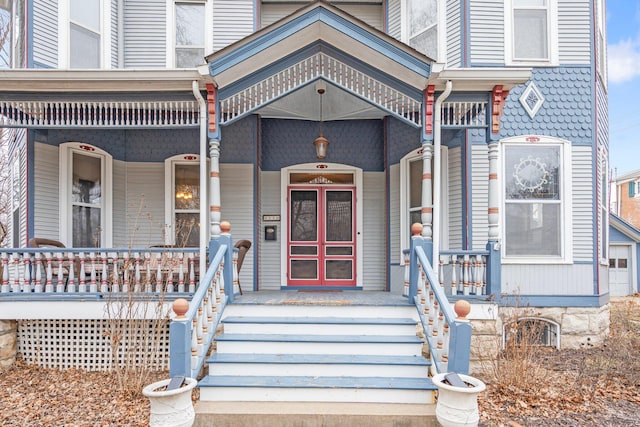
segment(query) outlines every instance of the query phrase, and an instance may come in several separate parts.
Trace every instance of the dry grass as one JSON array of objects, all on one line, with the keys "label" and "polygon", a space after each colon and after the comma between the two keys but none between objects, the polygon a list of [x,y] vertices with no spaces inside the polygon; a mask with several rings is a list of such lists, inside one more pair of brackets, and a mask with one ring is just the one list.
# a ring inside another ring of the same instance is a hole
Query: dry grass
[{"label": "dry grass", "polygon": [[637,417],[640,412],[640,295],[611,303],[611,333],[602,346],[588,346],[575,350],[555,350],[534,345],[537,331],[529,330],[520,336],[525,338],[518,343],[507,341],[506,349],[481,377],[487,384],[487,392],[479,398],[482,425],[489,426],[511,425],[540,426],[618,426],[637,425]]}]

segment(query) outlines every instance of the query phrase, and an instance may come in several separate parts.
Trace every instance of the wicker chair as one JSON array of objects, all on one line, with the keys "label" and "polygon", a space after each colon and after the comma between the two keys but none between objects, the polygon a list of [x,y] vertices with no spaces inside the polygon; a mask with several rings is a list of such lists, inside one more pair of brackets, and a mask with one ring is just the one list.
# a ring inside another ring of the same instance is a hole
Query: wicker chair
[{"label": "wicker chair", "polygon": [[246,254],[253,244],[248,240],[240,240],[235,243],[234,247],[238,249],[237,267],[238,275],[238,285],[241,296],[243,293],[240,284],[239,276],[242,265]]}]

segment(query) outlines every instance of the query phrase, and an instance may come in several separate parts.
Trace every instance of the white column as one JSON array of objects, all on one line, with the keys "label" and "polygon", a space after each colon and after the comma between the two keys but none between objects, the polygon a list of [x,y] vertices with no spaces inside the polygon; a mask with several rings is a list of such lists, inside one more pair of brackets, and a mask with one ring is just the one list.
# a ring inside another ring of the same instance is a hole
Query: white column
[{"label": "white column", "polygon": [[500,189],[499,185],[498,170],[499,146],[497,141],[493,141],[488,146],[489,173],[488,194],[488,240],[500,240],[499,215]]},{"label": "white column", "polygon": [[211,239],[220,236],[221,231],[220,227],[221,217],[220,179],[219,169],[220,141],[216,139],[210,139],[209,143],[210,159],[210,173],[209,198],[210,202],[209,211],[209,216]]},{"label": "white column", "polygon": [[432,164],[433,146],[425,140],[422,146],[422,160],[423,164],[422,183],[422,197],[421,220],[423,228],[421,237],[431,239],[432,237],[433,206],[432,187]]}]

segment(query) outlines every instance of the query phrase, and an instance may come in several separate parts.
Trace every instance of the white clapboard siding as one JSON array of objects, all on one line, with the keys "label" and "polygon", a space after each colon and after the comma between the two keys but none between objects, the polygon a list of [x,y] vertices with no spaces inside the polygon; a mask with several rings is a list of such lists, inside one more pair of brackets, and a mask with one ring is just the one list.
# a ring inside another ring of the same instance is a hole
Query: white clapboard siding
[{"label": "white clapboard siding", "polygon": [[389,210],[390,234],[389,238],[390,252],[390,264],[396,264],[403,263],[401,256],[401,251],[409,248],[401,248],[400,237],[401,233],[400,226],[400,164],[396,164],[389,167],[390,190],[390,203]]},{"label": "white clapboard siding", "polygon": [[35,0],[33,3],[33,56],[34,62],[54,68],[58,68],[58,2],[54,0]]},{"label": "white clapboard siding", "polygon": [[458,0],[447,0],[446,9],[446,37],[447,58],[446,63],[449,68],[456,68],[462,66],[462,48],[461,13],[461,7],[462,3]]},{"label": "white clapboard siding", "polygon": [[583,0],[558,0],[558,30],[559,58],[561,64],[590,64],[591,60],[591,43],[592,39],[591,28],[591,11],[590,6],[592,2]]},{"label": "white clapboard siding", "polygon": [[126,197],[127,185],[127,181],[126,162],[119,160],[113,160],[112,165],[112,219],[112,241],[114,247],[126,247],[129,243],[129,234],[127,231],[127,201]]},{"label": "white clapboard siding", "polygon": [[[164,163],[140,162],[127,162],[126,167],[126,218],[123,218],[127,225],[128,235],[125,242],[117,242],[123,244],[127,247],[144,247],[164,244],[165,205],[164,172]],[[116,221],[116,215],[114,211],[114,225]]]},{"label": "white clapboard siding", "polygon": [[115,69],[120,67],[118,58],[119,54],[119,39],[122,35],[118,27],[119,21],[119,17],[118,0],[112,0],[111,3],[111,46],[110,58],[111,62],[111,67]]},{"label": "white clapboard siding", "polygon": [[504,0],[470,0],[470,34],[471,60],[472,64],[504,64]]},{"label": "white clapboard siding", "polygon": [[281,213],[281,176],[280,172],[267,171],[260,174],[260,190],[259,194],[260,214],[263,215],[271,215],[269,214],[281,215],[281,221],[276,223],[270,222],[266,223],[260,222],[259,231],[263,230],[265,225],[275,225],[277,228],[277,241],[264,241],[260,235],[258,245],[260,264],[259,269],[260,285],[260,289],[265,290],[269,289],[274,290],[279,290],[281,285],[281,245],[282,239],[286,239],[286,225],[284,213]]},{"label": "white clapboard siding", "polygon": [[124,43],[125,47],[124,58],[124,68],[153,68],[158,67],[162,68],[166,66],[166,37],[167,31],[166,0],[127,0],[124,4]]},{"label": "white clapboard siding", "polygon": [[363,176],[363,227],[363,273],[363,289],[367,291],[380,291],[385,290],[386,279],[385,260],[385,253],[386,249],[385,242],[386,231],[385,224],[385,174],[381,172],[365,172]]},{"label": "white clapboard siding", "polygon": [[593,169],[592,148],[587,146],[573,146],[572,151],[572,210],[573,232],[573,253],[574,261],[590,261],[594,259],[593,210],[594,199],[593,198]]},{"label": "white clapboard siding", "polygon": [[[369,25],[381,31],[384,29],[383,22],[383,9],[381,3],[375,4],[336,4],[336,6],[351,15],[363,21]],[[261,7],[261,28],[269,25],[289,15],[301,7],[300,3],[289,4],[275,3],[263,3]]]},{"label": "white clapboard siding", "polygon": [[592,295],[594,279],[593,274],[593,266],[589,264],[503,264],[501,272],[502,284],[502,292],[515,295]]},{"label": "white clapboard siding", "polygon": [[462,179],[462,170],[461,147],[457,147],[448,150],[448,157],[449,161],[448,166],[449,172],[447,186],[448,184],[448,218],[443,219],[449,223],[449,248],[443,249],[462,249],[462,199],[463,195],[462,190],[463,186]]},{"label": "white clapboard siding", "polygon": [[401,0],[388,0],[387,13],[387,31],[389,35],[401,41],[402,34],[402,30],[401,26],[402,22],[401,16],[402,18]]},{"label": "white clapboard siding", "polygon": [[[59,152],[58,147],[39,143],[35,143],[34,156],[34,179],[35,183],[34,188],[34,210],[33,214],[34,222],[34,236],[36,237],[60,240],[59,229]],[[66,244],[70,242],[62,242]]]},{"label": "white clapboard siding", "polygon": [[213,3],[213,47],[214,51],[221,49],[251,34],[254,30],[254,0],[218,0]]},{"label": "white clapboard siding", "polygon": [[488,148],[486,144],[472,144],[472,185],[471,202],[472,224],[472,250],[485,250],[488,239],[488,181],[489,173]]},{"label": "white clapboard siding", "polygon": [[245,239],[252,242],[252,248],[246,253],[240,274],[240,282],[243,286],[243,290],[251,290],[253,286],[253,272],[255,247],[254,234],[255,227],[254,218],[254,181],[253,164],[222,164],[220,168],[221,196],[221,210],[222,220],[231,222],[231,234],[234,242]]}]

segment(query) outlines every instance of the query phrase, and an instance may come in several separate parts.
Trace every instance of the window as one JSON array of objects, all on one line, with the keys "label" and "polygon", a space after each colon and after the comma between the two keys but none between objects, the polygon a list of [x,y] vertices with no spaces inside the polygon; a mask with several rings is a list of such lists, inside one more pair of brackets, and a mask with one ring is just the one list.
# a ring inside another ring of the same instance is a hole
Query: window
[{"label": "window", "polygon": [[403,26],[406,35],[404,38],[410,46],[426,55],[434,60],[438,60],[438,2],[435,0],[406,0],[405,7],[405,22]]},{"label": "window", "polygon": [[101,46],[101,0],[70,0],[70,6],[69,51],[69,64],[70,68],[100,68]]},{"label": "window", "polygon": [[12,227],[11,225],[13,247],[16,248],[20,247],[20,201],[21,197],[20,172],[20,158],[18,154],[13,162],[12,173],[12,195],[11,199],[12,211]]},{"label": "window", "polygon": [[111,247],[112,218],[111,213],[111,156],[97,148],[86,144],[74,143],[61,144],[60,153],[61,182],[60,189],[60,239],[69,246],[78,248],[101,247]]},{"label": "window", "polygon": [[[402,213],[400,221],[401,235],[400,242],[401,246],[401,250],[409,248],[411,235],[411,225],[415,223],[422,223],[422,183],[423,169],[422,148],[412,152],[403,158],[400,165],[401,171],[401,199],[400,204]],[[447,180],[441,180],[441,191],[440,216],[443,220],[440,221],[440,248],[447,248],[449,243],[448,240],[448,203]],[[447,164],[448,160],[446,147],[442,147],[441,152],[441,176],[446,177],[448,174]],[[433,159],[432,161],[432,171],[433,169]]]},{"label": "window", "polygon": [[205,2],[175,2],[175,64],[176,68],[191,68],[204,63],[205,49]]},{"label": "window", "polygon": [[640,197],[640,180],[635,180],[637,181],[630,181],[628,185],[628,196],[631,198],[636,197]]},{"label": "window", "polygon": [[182,247],[198,247],[200,240],[200,203],[201,191],[199,173],[199,155],[179,155],[166,160],[165,165],[166,176],[168,180],[166,187],[171,189],[167,203],[167,228],[166,243]]},{"label": "window", "polygon": [[505,0],[505,51],[507,64],[518,63],[527,63],[557,65],[557,35],[556,24],[557,16],[555,4],[556,0]]},{"label": "window", "polygon": [[503,348],[508,351],[518,351],[518,348],[537,346],[560,348],[559,324],[550,320],[537,318],[522,318],[504,325],[503,336]]},{"label": "window", "polygon": [[597,59],[598,71],[601,81],[605,88],[607,87],[607,67],[606,60],[607,62],[606,43],[606,28],[605,9],[604,0],[597,0],[596,5],[596,15],[597,37]]},{"label": "window", "polygon": [[600,218],[598,222],[599,232],[600,247],[599,251],[601,264],[606,265],[608,257],[608,249],[609,245],[608,238],[609,219],[608,210],[608,195],[609,191],[607,165],[607,155],[606,150],[602,149],[598,151],[598,157],[600,166],[599,187],[600,185],[598,196]]},{"label": "window", "polygon": [[[559,261],[566,260],[570,255],[568,248],[571,235],[568,212],[570,180],[563,177],[570,177],[570,155],[564,151],[569,150],[569,144],[556,143],[545,143],[542,137],[532,137],[526,139],[538,141],[534,144],[528,143],[503,143],[504,210],[504,259],[533,260],[543,258],[547,261],[554,258]],[[543,138],[548,141],[554,138]]]}]

